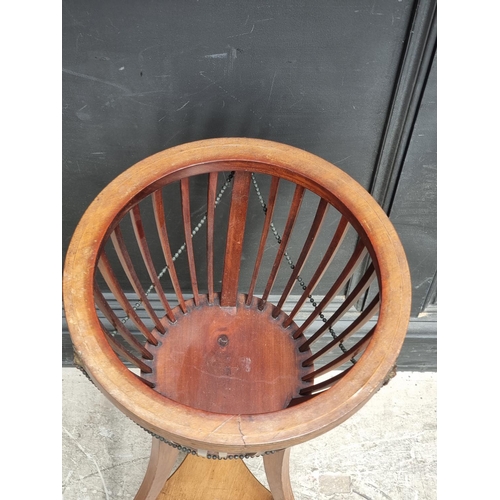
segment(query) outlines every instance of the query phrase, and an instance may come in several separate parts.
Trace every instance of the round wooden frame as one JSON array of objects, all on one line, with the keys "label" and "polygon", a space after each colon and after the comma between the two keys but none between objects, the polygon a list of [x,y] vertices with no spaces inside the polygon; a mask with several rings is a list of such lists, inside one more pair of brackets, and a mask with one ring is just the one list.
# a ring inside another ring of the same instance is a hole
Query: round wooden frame
[{"label": "round wooden frame", "polygon": [[[138,163],[121,174],[100,193],[83,216],[74,234],[66,258],[63,287],[65,312],[75,352],[91,379],[112,402],[134,421],[152,433],[190,448],[235,454],[256,453],[287,448],[315,437],[337,426],[362,407],[379,388],[395,364],[407,330],[411,297],[410,275],[402,245],[388,217],[363,187],[334,165],[314,155],[290,146],[257,139],[229,138],[205,140],[186,144],[156,154]],[[357,363],[335,386],[302,403],[283,410],[257,415],[228,415],[197,410],[167,399],[145,385],[119,361],[102,332],[95,310],[93,293],[95,268],[102,243],[125,210],[162,185],[186,176],[210,172],[216,166],[217,170],[248,170],[276,175],[302,185],[324,198],[346,216],[364,240],[376,268],[381,296],[379,319],[373,338]]]}]

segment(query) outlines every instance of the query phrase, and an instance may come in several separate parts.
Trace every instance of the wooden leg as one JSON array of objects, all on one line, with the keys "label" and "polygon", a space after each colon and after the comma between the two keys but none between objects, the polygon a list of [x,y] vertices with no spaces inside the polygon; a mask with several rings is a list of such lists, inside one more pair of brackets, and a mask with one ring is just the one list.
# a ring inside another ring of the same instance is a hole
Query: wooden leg
[{"label": "wooden leg", "polygon": [[270,455],[265,455],[263,459],[266,475],[273,498],[273,500],[294,500],[293,492],[291,487],[289,471],[289,464],[290,448],[285,449]]},{"label": "wooden leg", "polygon": [[242,460],[231,460],[224,461],[207,459],[188,455],[175,473],[170,476],[173,467],[179,455],[180,451],[153,437],[150,459],[144,479],[134,500],[232,500],[238,498],[238,500],[294,500],[289,474],[289,448],[263,457],[264,467],[271,492],[262,486],[250,472]]},{"label": "wooden leg", "polygon": [[146,473],[142,483],[135,497],[135,500],[156,500],[166,482],[179,455],[180,451],[153,437],[150,459]]}]

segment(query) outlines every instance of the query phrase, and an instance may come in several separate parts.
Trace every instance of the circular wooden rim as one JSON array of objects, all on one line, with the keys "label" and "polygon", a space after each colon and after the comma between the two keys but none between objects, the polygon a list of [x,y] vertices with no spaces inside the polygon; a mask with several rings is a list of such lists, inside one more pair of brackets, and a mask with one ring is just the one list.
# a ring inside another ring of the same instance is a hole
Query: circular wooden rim
[{"label": "circular wooden rim", "polygon": [[[186,144],[158,153],[141,161],[121,174],[100,193],[84,214],[74,234],[66,257],[63,286],[65,312],[75,351],[92,380],[113,403],[137,423],[153,433],[188,447],[219,452],[260,452],[292,446],[324,433],[342,422],[364,405],[378,389],[395,363],[406,334],[409,319],[411,295],[410,275],[402,245],[388,217],[364,188],[337,167],[314,155],[288,145],[256,139],[231,138],[206,140]],[[168,175],[170,179],[209,171],[209,163],[223,162],[226,169],[242,169],[248,161],[255,170],[273,174],[279,171],[279,176],[302,184],[326,199],[347,216],[366,241],[377,269],[382,300],[376,330],[365,352],[356,364],[335,386],[334,390],[328,390],[307,401],[287,409],[261,415],[227,415],[196,410],[167,399],[145,385],[120,362],[105,338],[96,315],[93,296],[93,278],[100,247],[116,217],[144,192],[158,186],[158,180]]]}]

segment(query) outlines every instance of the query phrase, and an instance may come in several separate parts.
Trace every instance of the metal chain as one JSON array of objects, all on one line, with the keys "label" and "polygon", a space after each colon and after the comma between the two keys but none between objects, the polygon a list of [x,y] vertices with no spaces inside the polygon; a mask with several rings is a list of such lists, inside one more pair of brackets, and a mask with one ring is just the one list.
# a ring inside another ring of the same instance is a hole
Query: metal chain
[{"label": "metal chain", "polygon": [[[254,188],[258,197],[264,213],[265,215],[267,212],[267,206],[264,200],[254,174],[252,173],[251,175]],[[274,236],[278,243],[281,244],[282,239],[275,227],[274,223],[271,220],[270,226]],[[284,256],[292,270],[295,268],[295,264],[285,250]],[[299,274],[296,279],[304,291],[307,289],[307,285]],[[309,293],[308,297],[310,302],[315,309],[318,305],[313,296]],[[319,318],[326,324],[327,319],[321,310],[319,312]],[[334,339],[338,337],[332,327],[327,328]],[[348,351],[341,341],[339,344],[340,349],[345,353]],[[353,357],[350,361],[354,365],[357,360]]]}]

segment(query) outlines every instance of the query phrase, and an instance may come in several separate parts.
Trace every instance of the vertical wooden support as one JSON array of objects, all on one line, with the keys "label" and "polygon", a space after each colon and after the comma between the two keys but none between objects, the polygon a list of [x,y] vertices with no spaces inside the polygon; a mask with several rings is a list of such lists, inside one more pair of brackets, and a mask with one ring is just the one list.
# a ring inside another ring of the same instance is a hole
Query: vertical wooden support
[{"label": "vertical wooden support", "polygon": [[249,172],[238,171],[235,173],[229,218],[222,284],[221,297],[221,307],[235,307],[238,291],[238,284],[243,243],[248,205],[251,176]]},{"label": "vertical wooden support", "polygon": [[[350,259],[342,271],[337,279],[318,305],[317,305],[313,311],[299,327],[300,332],[295,334],[294,338],[298,338],[314,320],[328,305],[333,298],[338,294],[348,281],[354,272],[356,268],[362,261],[364,257],[367,253],[367,249],[363,245],[361,241],[359,241]],[[297,303],[298,304],[305,294],[309,292],[307,287],[304,293]],[[292,312],[294,314],[297,307],[297,304]],[[284,324],[285,327],[288,326]]]},{"label": "vertical wooden support", "polygon": [[133,228],[142,258],[152,283],[153,283],[159,298],[165,310],[166,314],[170,321],[175,322],[175,318],[164,292],[158,277],[149,248],[147,241],[140,211],[139,205],[135,205],[130,212],[131,219]]},{"label": "vertical wooden support", "polygon": [[249,305],[251,304],[262,259],[264,254],[267,237],[272,222],[272,218],[277,197],[278,186],[280,179],[277,177],[272,177],[272,179],[269,194],[268,202],[266,206],[266,214],[255,264],[254,269],[249,288],[246,304]]},{"label": "vertical wooden support", "polygon": [[135,500],[156,500],[161,492],[174,466],[179,454],[179,450],[153,437],[150,458],[144,479],[135,497]]},{"label": "vertical wooden support", "polygon": [[306,288],[294,307],[288,318],[282,326],[287,327],[291,324],[293,319],[313,291],[317,284],[323,276],[334,257],[337,251],[345,237],[349,227],[346,217],[342,216],[332,240],[323,257],[319,265]]},{"label": "vertical wooden support", "polygon": [[154,214],[159,237],[173,287],[179,302],[179,305],[183,313],[186,313],[186,307],[181,288],[178,279],[171,251],[166,225],[165,214],[163,202],[162,191],[159,190],[154,192],[152,197]]},{"label": "vertical wooden support", "polygon": [[218,172],[211,172],[209,175],[209,179],[207,195],[207,277],[208,299],[209,303],[212,304],[214,299],[214,222],[215,206]]},{"label": "vertical wooden support", "polygon": [[319,234],[319,232],[326,215],[328,207],[328,203],[325,199],[320,199],[316,214],[310,230],[305,242],[301,253],[293,269],[292,273],[286,286],[277,305],[275,313],[273,313],[273,317],[277,317],[283,305],[291,291],[303,266],[304,265]]},{"label": "vertical wooden support", "polygon": [[180,466],[167,481],[159,496],[154,500],[272,500],[279,497],[273,497],[270,491],[259,482],[248,469],[243,460],[211,460],[188,454]]},{"label": "vertical wooden support", "polygon": [[103,251],[98,262],[98,268],[110,290],[126,314],[134,323],[148,341],[157,346],[158,342],[151,333],[139,316],[127,298],[114,273],[105,251]]},{"label": "vertical wooden support", "polygon": [[265,455],[263,459],[266,475],[269,485],[270,490],[273,496],[273,500],[294,500],[293,492],[290,481],[289,466],[290,448],[285,449],[270,455]]},{"label": "vertical wooden support", "polygon": [[305,190],[304,187],[297,185],[294,194],[288,217],[278,249],[278,251],[269,276],[261,301],[260,308],[263,309],[270,293],[275,280],[290,237],[297,217],[300,209]]},{"label": "vertical wooden support", "polygon": [[110,236],[112,243],[124,271],[128,279],[134,290],[139,297],[143,305],[159,332],[165,333],[165,329],[161,323],[142,286],[126,247],[120,227],[121,226],[117,226]]}]

